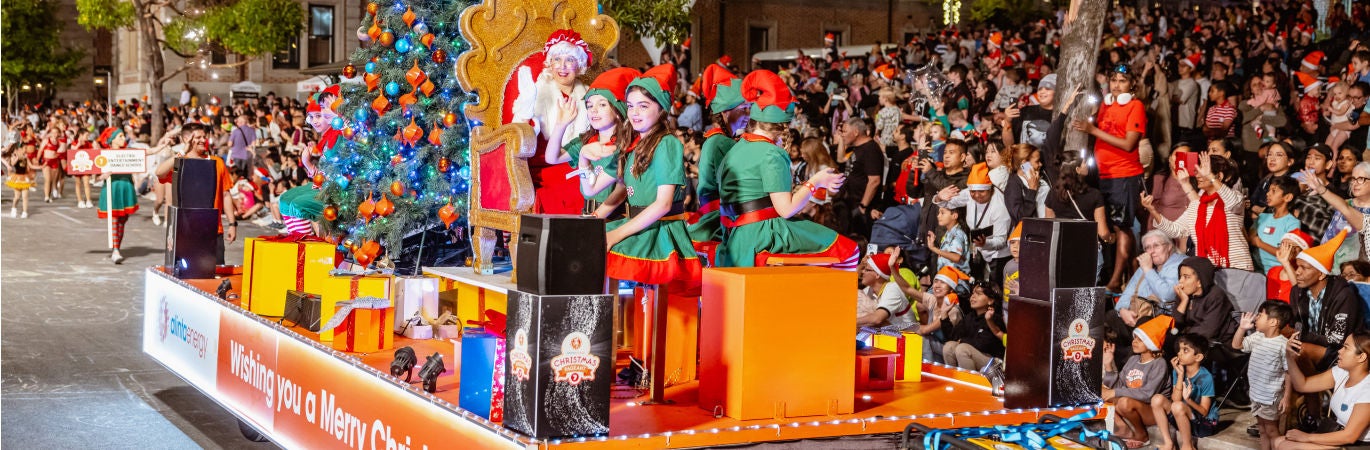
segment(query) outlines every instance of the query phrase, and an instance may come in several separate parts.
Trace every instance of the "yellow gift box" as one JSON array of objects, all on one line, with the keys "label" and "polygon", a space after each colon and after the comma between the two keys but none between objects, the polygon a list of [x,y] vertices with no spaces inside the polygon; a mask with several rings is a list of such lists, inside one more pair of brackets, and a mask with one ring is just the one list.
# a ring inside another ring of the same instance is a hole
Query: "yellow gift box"
[{"label": "yellow gift box", "polygon": [[[487,320],[485,313],[488,309],[507,314],[507,293],[501,292],[471,284],[463,283],[451,279],[443,278],[439,284],[440,311],[450,311],[458,316],[463,326],[469,321],[483,321]],[[455,309],[451,309],[452,295],[455,290]]]},{"label": "yellow gift box", "polygon": [[873,335],[873,346],[878,349],[889,351],[899,354],[896,367],[896,381],[921,381],[921,374],[923,355],[923,338],[920,334],[904,332],[901,336],[895,336],[879,333]]},{"label": "yellow gift box", "polygon": [[[359,276],[328,276],[321,291],[320,323],[328,323],[334,316],[336,303],[366,296],[384,298],[393,300],[391,296],[392,277],[381,275],[373,275]],[[334,340],[334,330],[320,331],[319,340],[323,342],[329,342]]]},{"label": "yellow gift box", "polygon": [[245,293],[242,303],[243,307],[258,315],[278,317],[284,314],[287,291],[293,290],[317,294],[334,266],[336,246],[320,240],[271,238],[247,238],[244,247],[244,272],[241,292]]}]

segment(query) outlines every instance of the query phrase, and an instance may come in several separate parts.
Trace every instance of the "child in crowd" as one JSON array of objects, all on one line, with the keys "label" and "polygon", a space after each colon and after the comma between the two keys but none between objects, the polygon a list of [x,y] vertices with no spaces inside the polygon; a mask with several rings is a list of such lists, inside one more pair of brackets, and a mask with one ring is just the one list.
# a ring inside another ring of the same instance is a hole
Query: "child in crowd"
[{"label": "child in crowd", "polygon": [[1219,408],[1212,403],[1215,392],[1212,374],[1201,365],[1209,345],[1208,339],[1198,334],[1188,333],[1177,337],[1178,353],[1170,362],[1174,370],[1171,376],[1173,382],[1170,395],[1156,394],[1152,399],[1152,411],[1163,442],[1157,449],[1170,449],[1176,447],[1170,435],[1170,426],[1174,425],[1180,450],[1192,450],[1196,448],[1195,439],[1211,436],[1216,432]]},{"label": "child in crowd", "polygon": [[921,322],[913,331],[923,336],[925,359],[931,362],[943,363],[943,352],[946,332],[942,331],[943,319],[953,325],[961,321],[961,312],[955,306],[959,304],[959,296],[955,292],[956,287],[970,279],[969,275],[953,267],[946,267],[938,272],[933,280],[931,290],[922,294],[916,305],[918,316]]},{"label": "child in crowd", "polygon": [[1300,220],[1290,213],[1289,207],[1297,196],[1299,192],[1297,183],[1289,177],[1282,176],[1272,179],[1267,190],[1266,201],[1268,206],[1265,211],[1259,215],[1248,232],[1248,242],[1256,248],[1260,271],[1268,271],[1280,265],[1277,258],[1278,246],[1286,233],[1300,228]]},{"label": "child in crowd", "polygon": [[[1253,96],[1247,103],[1254,108],[1259,108],[1267,104],[1279,106],[1282,98],[1277,88],[1277,81],[1274,73],[1266,73],[1257,80],[1253,80],[1256,89]],[[1272,137],[1276,136],[1276,127],[1259,119],[1252,124],[1261,136]]]},{"label": "child in crowd", "polygon": [[928,231],[926,246],[937,258],[936,271],[940,272],[946,267],[951,266],[963,272],[970,272],[968,236],[961,225],[961,219],[964,213],[964,208],[939,208],[937,215],[937,225],[946,230],[939,241],[934,231]]},{"label": "child in crowd", "polygon": [[1008,243],[1012,259],[1004,265],[1002,277],[1005,281],[1003,288],[1004,292],[1004,298],[1007,299],[1011,296],[1019,294],[1019,269],[1022,228],[1021,220],[1015,227],[1008,237]]},{"label": "child in crowd", "polygon": [[1349,122],[1353,109],[1353,103],[1349,97],[1350,84],[1344,82],[1338,82],[1332,88],[1332,99],[1326,106],[1325,113],[1331,125],[1325,144],[1332,148],[1339,148],[1350,136],[1350,130],[1341,129],[1339,125]]},{"label": "child in crowd", "polygon": [[[942,319],[941,328],[945,330],[947,341],[943,348],[943,357],[947,364],[971,371],[983,371],[993,358],[1003,358],[1005,349],[1004,338],[1006,328],[1003,315],[1003,303],[995,286],[982,281],[975,283],[968,298],[960,301],[958,305],[948,305],[936,315]],[[957,323],[951,323],[949,319],[952,308],[959,308],[962,319]]]},{"label": "child in crowd", "polygon": [[[1266,195],[1270,185],[1277,177],[1289,176],[1296,161],[1296,157],[1289,145],[1282,142],[1275,142],[1269,145],[1264,154],[1264,161],[1268,174],[1259,181],[1250,193],[1251,213],[1256,214],[1263,213],[1267,206]],[[1253,220],[1255,216],[1250,216]]]},{"label": "child in crowd", "polygon": [[[1252,411],[1260,430],[1260,450],[1270,450],[1274,438],[1281,435],[1279,418],[1292,404],[1292,391],[1285,374],[1287,359],[1283,356],[1288,339],[1279,332],[1293,318],[1293,310],[1288,304],[1275,301],[1267,301],[1260,306],[1259,313],[1243,312],[1238,329],[1231,343],[1232,348],[1250,354],[1246,375],[1248,380]],[[1253,329],[1257,331],[1248,336],[1246,332]]]},{"label": "child in crowd", "polygon": [[1294,276],[1294,262],[1299,253],[1311,247],[1313,243],[1313,238],[1302,230],[1293,230],[1282,237],[1277,253],[1277,260],[1280,264],[1267,270],[1267,289],[1266,298],[1279,300],[1289,304]]},{"label": "child in crowd", "polygon": [[1103,400],[1113,404],[1115,413],[1114,431],[1131,448],[1141,448],[1148,440],[1147,426],[1155,425],[1155,416],[1152,412],[1152,397],[1162,393],[1167,377],[1167,366],[1161,358],[1165,339],[1173,323],[1171,316],[1160,315],[1138,325],[1134,330],[1131,345],[1134,355],[1125,362],[1121,370],[1116,369],[1113,355],[1115,348],[1111,341],[1104,342],[1104,385],[1102,393]]},{"label": "child in crowd", "polygon": [[1236,92],[1228,82],[1214,82],[1209,89],[1209,99],[1210,105],[1205,118],[1205,135],[1210,139],[1235,138],[1235,131],[1232,125],[1237,117],[1237,110],[1228,100]]},{"label": "child in crowd", "polygon": [[1300,98],[1297,108],[1298,117],[1302,131],[1308,135],[1316,134],[1321,116],[1320,112],[1322,92],[1321,88],[1323,83],[1313,76],[1302,72],[1297,72],[1296,75],[1303,87],[1303,94]]}]

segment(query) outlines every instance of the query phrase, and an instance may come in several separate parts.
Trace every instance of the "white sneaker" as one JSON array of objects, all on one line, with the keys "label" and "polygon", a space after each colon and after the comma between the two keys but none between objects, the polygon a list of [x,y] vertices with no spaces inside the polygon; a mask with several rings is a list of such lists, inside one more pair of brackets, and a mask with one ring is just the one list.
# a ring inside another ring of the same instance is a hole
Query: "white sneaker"
[{"label": "white sneaker", "polygon": [[62,198],[61,193],[60,191],[54,190],[53,193],[54,198],[59,199],[61,199]]},{"label": "white sneaker", "polygon": [[152,221],[154,225],[161,226],[162,222],[160,215],[154,213],[152,216]]},{"label": "white sneaker", "polygon": [[83,209],[87,208],[91,208],[93,206],[91,202],[89,201],[85,201],[79,203],[78,207]]},{"label": "white sneaker", "polygon": [[18,216],[18,212],[17,207],[12,207],[10,211],[10,216],[11,218],[15,218]]},{"label": "white sneaker", "polygon": [[29,216],[28,215],[27,211],[26,211],[21,214],[20,218],[25,219]]},{"label": "white sneaker", "polygon": [[118,249],[114,249],[111,255],[111,260],[116,264],[121,264],[125,259],[120,253]]}]

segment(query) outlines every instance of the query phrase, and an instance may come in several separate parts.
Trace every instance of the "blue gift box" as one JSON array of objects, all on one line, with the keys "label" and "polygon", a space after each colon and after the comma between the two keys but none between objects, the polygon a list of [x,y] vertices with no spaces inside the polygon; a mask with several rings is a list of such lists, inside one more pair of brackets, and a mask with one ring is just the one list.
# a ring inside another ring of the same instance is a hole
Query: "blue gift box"
[{"label": "blue gift box", "polygon": [[491,333],[482,328],[464,330],[461,342],[462,354],[461,358],[459,392],[459,407],[495,422],[502,422],[503,417],[505,337],[501,335]]}]

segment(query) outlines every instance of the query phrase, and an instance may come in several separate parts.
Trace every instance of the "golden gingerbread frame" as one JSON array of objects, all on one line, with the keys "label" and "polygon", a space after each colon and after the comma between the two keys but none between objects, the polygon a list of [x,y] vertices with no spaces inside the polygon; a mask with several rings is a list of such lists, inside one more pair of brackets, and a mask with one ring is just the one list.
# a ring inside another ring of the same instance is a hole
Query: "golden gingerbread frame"
[{"label": "golden gingerbread frame", "polygon": [[[520,215],[531,211],[534,198],[532,179],[525,159],[536,151],[536,137],[531,126],[524,123],[503,124],[501,117],[505,88],[517,67],[529,57],[543,50],[547,37],[558,29],[572,29],[581,34],[595,56],[586,77],[602,71],[605,53],[616,45],[619,37],[619,26],[613,19],[599,13],[596,0],[487,0],[466,9],[461,15],[460,30],[472,47],[458,58],[456,66],[458,82],[465,91],[475,93],[478,101],[466,105],[464,113],[469,123],[473,123],[470,134],[470,162],[471,167],[469,223],[473,232],[473,268],[479,273],[492,273],[491,261],[496,230],[518,232]],[[480,208],[480,155],[497,150],[502,144],[505,148],[507,175],[511,185],[511,211]]]}]

